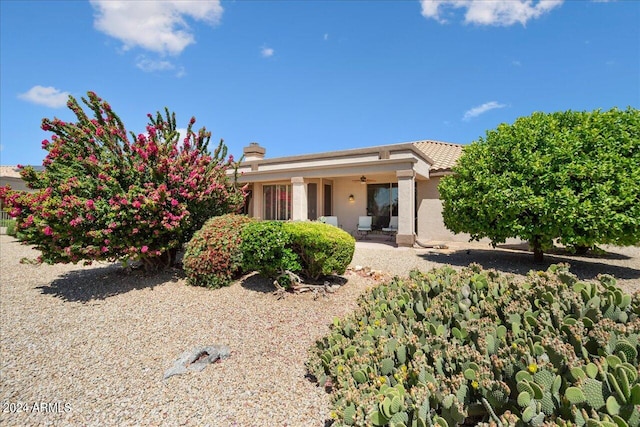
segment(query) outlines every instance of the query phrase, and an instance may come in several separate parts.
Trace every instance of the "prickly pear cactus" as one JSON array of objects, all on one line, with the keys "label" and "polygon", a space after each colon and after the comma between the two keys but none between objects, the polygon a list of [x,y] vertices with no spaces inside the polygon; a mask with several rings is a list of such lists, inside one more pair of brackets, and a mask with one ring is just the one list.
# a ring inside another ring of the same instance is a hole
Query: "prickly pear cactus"
[{"label": "prickly pear cactus", "polygon": [[360,299],[358,309],[347,318],[335,320],[330,333],[317,342],[306,366],[322,385],[331,381],[334,425],[393,426],[518,425],[640,426],[640,293],[625,295],[611,276],[601,275],[596,282],[581,282],[563,265],[553,265],[545,272],[531,272],[526,280],[517,282],[511,277],[473,265],[459,272],[447,267],[425,273],[413,272],[409,278],[394,280],[371,290]]}]

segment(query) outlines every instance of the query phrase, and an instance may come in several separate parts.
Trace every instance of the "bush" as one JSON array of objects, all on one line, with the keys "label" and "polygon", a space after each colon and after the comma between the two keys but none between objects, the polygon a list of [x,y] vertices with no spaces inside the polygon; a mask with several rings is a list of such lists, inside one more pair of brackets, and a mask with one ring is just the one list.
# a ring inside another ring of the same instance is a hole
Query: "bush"
[{"label": "bush", "polygon": [[[249,224],[243,229],[241,248],[243,256],[243,267],[245,271],[257,270],[262,276],[274,279],[278,278],[286,271],[299,272],[301,268],[298,256],[290,248],[291,236],[283,227],[283,223],[278,221],[263,221]],[[286,287],[290,284],[285,282],[282,286]]]},{"label": "bush", "polygon": [[316,222],[288,222],[284,224],[284,229],[291,237],[290,247],[298,256],[301,262],[301,274],[312,280],[316,280],[323,276],[333,274],[343,274],[351,261],[355,250],[355,239],[348,233],[336,227],[327,224]]},{"label": "bush", "polygon": [[446,227],[455,233],[469,233],[472,240],[489,238],[494,245],[516,237],[529,242],[536,260],[542,261],[544,251],[551,249],[554,241],[583,251],[598,244],[637,245],[640,241],[640,118],[640,110],[629,107],[625,111],[616,108],[606,111],[569,111],[550,113],[536,112],[526,117],[520,117],[512,124],[503,124],[465,147],[453,170],[440,181],[438,189],[442,203],[442,216]]},{"label": "bush", "polygon": [[540,426],[544,423],[561,425],[636,426],[640,425],[640,380],[639,376],[640,292],[632,296],[619,291],[612,276],[600,275],[597,283],[579,282],[564,265],[552,266],[545,272],[531,272],[522,284],[492,271],[483,271],[477,264],[458,272],[448,267],[426,273],[413,272],[409,280],[394,279],[391,283],[375,288],[361,298],[357,311],[343,320],[335,320],[329,335],[317,342],[307,366],[323,385],[329,380],[333,387],[333,418],[341,425],[401,425],[430,426],[491,424]]},{"label": "bush", "polygon": [[15,220],[7,222],[6,234],[13,237],[17,237],[16,221]]},{"label": "bush", "polygon": [[242,215],[228,214],[209,219],[199,231],[197,231],[186,247],[183,263],[188,283],[192,285],[216,288],[228,285],[237,275],[241,271],[242,263],[242,254],[240,247],[242,229],[253,219]]},{"label": "bush", "polygon": [[68,106],[77,118],[77,122],[65,122],[59,119],[43,120],[41,129],[52,132],[51,141],[43,141],[42,146],[48,153],[43,162],[42,172],[26,166],[21,172],[22,178],[34,192],[13,191],[8,186],[0,187],[0,200],[11,216],[17,219],[18,237],[42,252],[40,261],[51,264],[103,260],[141,261],[148,271],[173,265],[177,251],[209,217],[237,211],[244,202],[244,193],[237,185],[235,175],[227,172],[237,171],[237,165],[232,156],[227,157],[227,147],[221,142],[211,155],[208,146],[212,134],[204,128],[194,132],[195,117],[189,121],[184,139],[180,136],[174,115],[165,108],[165,114],[150,115],[146,131],[137,135],[128,132],[109,104],[90,91],[87,99],[81,99],[94,115],[91,119],[74,98],[69,96]]},{"label": "bush", "polygon": [[286,271],[298,273],[311,280],[318,280],[322,275],[343,274],[351,261],[355,248],[355,239],[347,233],[340,229],[326,224],[314,222],[292,222],[264,221],[259,223],[250,224],[243,232],[242,245],[244,270],[257,270],[261,275],[273,279],[285,277],[281,286],[288,287],[288,277],[283,276]]},{"label": "bush", "polygon": [[6,227],[6,234],[11,236],[15,238],[17,234],[16,229],[16,220],[12,219],[4,219],[0,220],[0,227]]}]

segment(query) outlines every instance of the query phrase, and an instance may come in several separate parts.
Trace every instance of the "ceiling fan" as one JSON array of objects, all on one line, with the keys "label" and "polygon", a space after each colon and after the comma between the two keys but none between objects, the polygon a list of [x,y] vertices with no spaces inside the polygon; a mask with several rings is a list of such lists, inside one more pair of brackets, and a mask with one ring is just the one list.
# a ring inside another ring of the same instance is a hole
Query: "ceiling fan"
[{"label": "ceiling fan", "polygon": [[352,181],[355,182],[360,182],[361,184],[365,184],[369,182],[375,182],[375,180],[366,178],[367,177],[363,175],[358,179]]}]

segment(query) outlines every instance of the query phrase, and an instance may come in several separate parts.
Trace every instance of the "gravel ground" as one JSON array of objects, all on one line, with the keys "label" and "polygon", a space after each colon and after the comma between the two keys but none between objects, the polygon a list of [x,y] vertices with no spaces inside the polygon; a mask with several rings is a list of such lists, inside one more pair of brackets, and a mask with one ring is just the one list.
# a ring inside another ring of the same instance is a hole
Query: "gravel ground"
[{"label": "gravel ground", "polygon": [[471,263],[479,263],[486,269],[494,269],[523,278],[530,270],[546,270],[551,264],[566,263],[570,264],[570,271],[582,280],[594,280],[598,274],[609,274],[615,277],[619,286],[627,292],[640,291],[640,247],[628,247],[602,246],[603,253],[599,255],[590,255],[582,256],[572,255],[560,249],[545,255],[542,263],[533,262],[533,255],[526,245],[501,245],[494,249],[490,244],[475,242],[431,242],[435,245],[445,245],[447,249],[430,249],[396,248],[385,241],[360,241],[351,265],[369,266],[392,275],[403,276],[413,269],[426,270],[447,264],[457,269],[466,267]]},{"label": "gravel ground", "polygon": [[[55,425],[103,426],[108,425],[322,426],[329,415],[329,397],[305,377],[304,361],[313,342],[327,332],[331,318],[349,313],[355,306],[356,297],[376,281],[353,272],[346,273],[347,283],[327,298],[304,294],[277,300],[266,282],[252,275],[226,288],[213,291],[187,286],[178,272],[148,278],[138,272],[128,273],[114,264],[35,266],[18,262],[24,257],[34,258],[37,253],[7,236],[0,236],[0,393],[2,426]],[[638,248],[607,248],[609,255],[597,258],[571,257],[560,254],[549,256],[543,265],[535,265],[521,247],[494,250],[482,244],[449,244],[449,250],[395,249],[382,243],[359,242],[352,265],[368,266],[385,273],[403,275],[414,268],[429,269],[447,262],[458,269],[472,262],[522,275],[532,268],[545,268],[551,262],[571,262],[574,273],[587,280],[600,271],[620,276],[619,284],[628,291],[640,289],[640,252]],[[231,347],[231,357],[198,373],[189,373],[162,380],[163,374],[186,349],[219,343]]]}]

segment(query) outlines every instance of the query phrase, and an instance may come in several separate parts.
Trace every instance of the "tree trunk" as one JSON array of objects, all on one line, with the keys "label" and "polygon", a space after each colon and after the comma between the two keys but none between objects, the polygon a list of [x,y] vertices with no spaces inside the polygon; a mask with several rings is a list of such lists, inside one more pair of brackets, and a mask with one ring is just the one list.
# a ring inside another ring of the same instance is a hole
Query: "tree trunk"
[{"label": "tree trunk", "polygon": [[160,256],[149,258],[144,258],[141,260],[146,274],[154,273],[159,271],[163,271],[175,266],[175,262],[177,257],[177,248],[172,248],[167,251],[163,252]]},{"label": "tree trunk", "polygon": [[539,263],[543,262],[544,258],[543,252],[541,248],[539,247],[534,247],[534,261]]},{"label": "tree trunk", "polygon": [[586,255],[588,251],[591,247],[586,245],[575,245],[574,248],[576,254],[579,255]]},{"label": "tree trunk", "polygon": [[541,239],[539,236],[536,236],[532,239],[531,244],[534,255],[534,262],[540,263],[543,262],[544,257],[542,248]]}]

